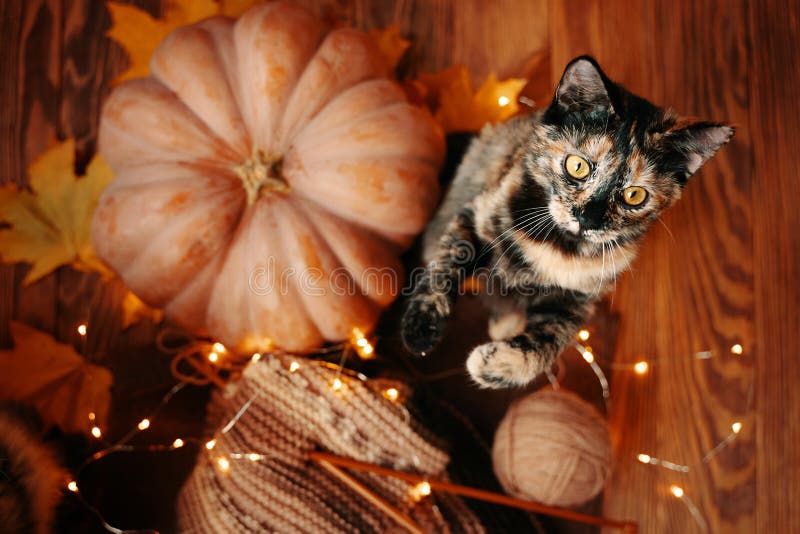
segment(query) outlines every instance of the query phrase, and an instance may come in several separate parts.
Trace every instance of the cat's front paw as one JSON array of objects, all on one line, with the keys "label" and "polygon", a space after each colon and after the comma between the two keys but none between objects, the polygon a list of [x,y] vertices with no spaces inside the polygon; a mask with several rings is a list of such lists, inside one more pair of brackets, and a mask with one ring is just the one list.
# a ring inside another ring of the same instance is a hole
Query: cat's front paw
[{"label": "cat's front paw", "polygon": [[502,388],[526,385],[546,369],[547,361],[534,351],[525,349],[507,341],[496,341],[480,345],[471,351],[466,363],[467,369],[473,380],[483,388]]},{"label": "cat's front paw", "polygon": [[435,294],[423,294],[413,296],[408,303],[402,318],[401,327],[401,332],[404,345],[411,353],[423,355],[435,347],[442,338],[450,312],[450,303],[445,295]]}]

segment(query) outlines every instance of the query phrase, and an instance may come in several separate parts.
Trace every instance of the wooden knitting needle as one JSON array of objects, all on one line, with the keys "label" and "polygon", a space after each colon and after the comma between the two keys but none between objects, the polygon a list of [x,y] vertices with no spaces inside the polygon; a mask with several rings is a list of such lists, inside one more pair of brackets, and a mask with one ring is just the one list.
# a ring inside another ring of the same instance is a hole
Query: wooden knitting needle
[{"label": "wooden knitting needle", "polygon": [[610,519],[553,507],[500,494],[447,482],[434,480],[421,476],[378,466],[372,464],[318,451],[311,451],[310,458],[324,467],[323,463],[327,463],[333,470],[337,466],[396,478],[413,483],[427,482],[431,488],[453,494],[517,508],[543,514],[592,525],[616,528],[628,534],[635,534],[639,531],[637,522]]},{"label": "wooden knitting needle", "polygon": [[358,481],[342,470],[324,459],[314,459],[320,466],[338,479],[394,520],[396,522],[407,529],[413,534],[425,534],[424,530],[409,517],[404,514],[399,510],[364,486]]}]

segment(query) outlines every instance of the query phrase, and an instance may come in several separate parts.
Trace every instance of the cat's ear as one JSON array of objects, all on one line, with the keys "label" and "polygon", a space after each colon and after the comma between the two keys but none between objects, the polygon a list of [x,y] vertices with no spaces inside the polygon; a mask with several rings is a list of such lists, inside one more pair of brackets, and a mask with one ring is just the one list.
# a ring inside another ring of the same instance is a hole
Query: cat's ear
[{"label": "cat's ear", "polygon": [[734,128],[728,124],[705,121],[682,120],[678,122],[676,126],[663,133],[660,142],[663,153],[663,160],[668,166],[667,171],[683,183],[690,177],[723,146],[728,143],[734,134]]},{"label": "cat's ear", "polygon": [[608,92],[608,80],[594,59],[589,56],[582,56],[573,60],[567,65],[556,90],[552,106],[558,110],[561,114],[574,113],[591,117],[602,117],[614,113],[614,108]]}]

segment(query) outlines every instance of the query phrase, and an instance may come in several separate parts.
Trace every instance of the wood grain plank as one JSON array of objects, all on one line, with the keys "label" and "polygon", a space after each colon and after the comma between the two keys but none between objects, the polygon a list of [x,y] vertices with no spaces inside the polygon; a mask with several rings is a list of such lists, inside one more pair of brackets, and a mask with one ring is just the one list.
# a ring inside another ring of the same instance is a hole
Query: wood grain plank
[{"label": "wood grain plank", "polygon": [[[0,182],[27,185],[27,166],[57,138],[56,119],[59,107],[61,78],[62,4],[59,0],[35,1],[27,2],[15,1],[5,3],[3,25],[15,39],[4,44],[2,63],[3,79],[12,83],[3,83],[0,104],[7,112],[2,115],[3,131],[9,133],[0,139]],[[13,315],[36,327],[52,333],[56,322],[56,285],[53,276],[46,277],[40,283],[23,288],[18,284],[26,267],[16,266],[16,279],[18,288],[16,306]]]},{"label": "wood grain plank", "polygon": [[[737,2],[703,3],[677,2],[554,2],[551,6],[551,32],[554,76],[575,54],[592,53],[613,79],[657,103],[672,106],[685,114],[732,121],[740,127],[736,141],[706,166],[686,189],[685,198],[663,218],[675,239],[661,226],[654,227],[632,271],[621,282],[613,304],[623,317],[616,362],[633,362],[642,358],[658,361],[648,376],[641,378],[626,370],[615,373],[611,421],[615,434],[618,457],[605,502],[608,514],[640,519],[644,532],[697,530],[686,509],[668,494],[668,484],[679,483],[701,508],[712,531],[747,532],[754,527],[754,447],[747,401],[753,378],[752,325],[753,287],[750,185],[752,164],[747,107],[747,33],[745,8]],[[640,452],[693,465],[691,473],[681,476],[636,464],[635,455]],[[706,466],[701,461],[703,454],[730,433],[730,423],[740,418],[747,426],[735,444]],[[738,340],[748,347],[748,358],[736,360],[725,349]],[[719,356],[711,360],[693,360],[691,353],[713,348]]]},{"label": "wood grain plank", "polygon": [[753,222],[756,302],[757,370],[756,402],[758,413],[756,443],[758,452],[756,478],[757,483],[756,532],[797,532],[800,528],[800,508],[796,505],[800,494],[796,479],[797,467],[800,463],[800,405],[797,394],[800,375],[796,352],[790,345],[800,327],[800,215],[796,206],[800,193],[800,182],[796,179],[795,161],[800,149],[800,104],[797,99],[800,88],[800,53],[797,46],[799,7],[794,1],[778,0],[767,3],[749,3],[749,27],[752,42],[750,84],[750,121],[754,132],[755,182],[752,199],[754,218]]}]

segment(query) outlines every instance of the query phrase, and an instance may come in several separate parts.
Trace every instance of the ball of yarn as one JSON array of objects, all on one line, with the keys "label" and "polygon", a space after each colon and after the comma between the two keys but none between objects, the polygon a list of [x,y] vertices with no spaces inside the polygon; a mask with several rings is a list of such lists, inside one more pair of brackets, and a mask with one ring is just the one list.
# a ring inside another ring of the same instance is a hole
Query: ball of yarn
[{"label": "ball of yarn", "polygon": [[496,476],[507,493],[513,496],[554,506],[568,507],[585,503],[601,492],[610,471],[611,447],[607,423],[595,408],[574,394],[560,390],[543,389],[516,401],[510,407],[497,429],[493,449],[493,463]]}]

